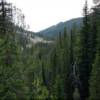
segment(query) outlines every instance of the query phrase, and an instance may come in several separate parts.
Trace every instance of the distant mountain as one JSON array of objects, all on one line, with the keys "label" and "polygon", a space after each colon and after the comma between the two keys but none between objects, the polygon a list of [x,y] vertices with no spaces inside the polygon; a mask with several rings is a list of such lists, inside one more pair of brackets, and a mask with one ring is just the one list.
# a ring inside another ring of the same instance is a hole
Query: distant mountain
[{"label": "distant mountain", "polygon": [[38,34],[41,36],[48,38],[54,38],[58,36],[59,32],[63,32],[63,31],[66,26],[68,32],[69,31],[72,29],[73,25],[74,24],[75,24],[77,29],[81,29],[80,28],[82,24],[82,18],[74,18],[76,19],[72,19],[70,20],[65,22],[61,22],[56,25],[54,25],[48,28],[37,33]]}]

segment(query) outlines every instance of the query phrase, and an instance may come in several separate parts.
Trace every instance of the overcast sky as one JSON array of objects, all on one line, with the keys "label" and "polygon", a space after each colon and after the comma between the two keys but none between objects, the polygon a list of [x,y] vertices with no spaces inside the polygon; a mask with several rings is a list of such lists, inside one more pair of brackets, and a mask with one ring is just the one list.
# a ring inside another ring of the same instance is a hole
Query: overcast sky
[{"label": "overcast sky", "polygon": [[[15,4],[13,5],[15,5],[22,10],[26,18],[26,23],[30,25],[30,30],[34,31],[35,32],[42,30],[48,27],[58,23],[61,22],[74,18],[82,16],[82,10],[84,6],[85,0],[7,0],[13,3]],[[89,6],[89,8],[92,4],[92,0],[88,0]]]}]

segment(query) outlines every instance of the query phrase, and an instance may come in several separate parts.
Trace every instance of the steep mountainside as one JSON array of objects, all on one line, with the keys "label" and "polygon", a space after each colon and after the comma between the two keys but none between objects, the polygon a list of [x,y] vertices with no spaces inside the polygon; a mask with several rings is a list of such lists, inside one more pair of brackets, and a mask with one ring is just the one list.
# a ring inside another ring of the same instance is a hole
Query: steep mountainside
[{"label": "steep mountainside", "polygon": [[54,38],[58,36],[57,35],[60,33],[58,32],[63,32],[64,28],[66,27],[69,32],[75,23],[76,28],[79,29],[80,29],[80,28],[82,24],[82,18],[74,18],[76,19],[72,19],[70,20],[65,22],[61,22],[56,25],[50,27],[46,29],[39,32],[37,33],[40,35],[44,37],[50,38]]}]

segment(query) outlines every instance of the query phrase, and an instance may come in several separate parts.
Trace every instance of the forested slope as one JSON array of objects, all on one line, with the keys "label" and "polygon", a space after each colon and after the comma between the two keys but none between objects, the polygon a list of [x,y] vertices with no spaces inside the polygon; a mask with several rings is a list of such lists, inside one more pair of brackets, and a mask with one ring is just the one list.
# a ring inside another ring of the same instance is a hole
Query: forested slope
[{"label": "forested slope", "polygon": [[[18,23],[14,20],[15,16],[11,13],[13,12],[17,14],[18,13],[14,12],[12,8],[13,6],[4,0],[0,1],[0,100],[61,100],[99,100],[100,98],[100,62],[100,4],[98,3],[93,7],[90,9],[88,9],[88,5],[86,1],[83,12],[84,12],[84,16],[82,21],[82,25],[78,31],[74,24],[73,27],[68,31],[67,27],[64,27],[62,32],[58,31],[58,35],[54,41],[47,42],[49,41],[47,39],[45,43],[41,42],[34,44],[30,38],[30,37],[34,39],[34,36],[32,32],[25,31],[24,17],[22,13],[19,14],[22,20]],[[18,21],[21,19],[17,19]]]}]

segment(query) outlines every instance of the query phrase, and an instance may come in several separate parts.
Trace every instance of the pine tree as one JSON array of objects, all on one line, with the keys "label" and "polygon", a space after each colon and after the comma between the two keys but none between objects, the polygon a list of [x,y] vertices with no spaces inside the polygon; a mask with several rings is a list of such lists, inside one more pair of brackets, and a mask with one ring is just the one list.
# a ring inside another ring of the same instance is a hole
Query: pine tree
[{"label": "pine tree", "polygon": [[63,90],[64,94],[64,99],[71,100],[73,100],[73,90],[74,92],[73,87],[72,81],[73,83],[72,74],[72,69],[73,59],[74,61],[73,56],[74,58],[73,53],[74,53],[73,50],[73,43],[72,45],[73,38],[72,31],[71,34],[70,39],[69,37],[66,29],[65,27],[64,32],[62,36],[62,42],[63,40],[62,49],[63,51],[60,52],[63,53],[62,59],[63,58],[61,62],[63,62],[63,67],[62,65],[63,71],[62,75],[63,73],[63,77],[62,77],[64,80],[64,92]]},{"label": "pine tree", "polygon": [[[95,62],[93,66],[93,70],[91,76],[92,74],[90,82],[90,95],[89,100],[99,100],[100,96],[100,76],[99,78],[100,74],[99,76],[100,72],[100,67],[99,69],[100,65],[99,67],[100,63],[100,54],[98,53],[97,53]],[[99,52],[100,52],[100,51],[99,50]]]},{"label": "pine tree", "polygon": [[8,99],[8,98],[11,99],[23,99],[23,94],[20,92],[19,94],[19,89],[20,87],[20,91],[22,86],[21,76],[20,76],[21,74],[19,68],[18,62],[19,58],[18,56],[19,50],[17,45],[15,41],[15,34],[13,30],[12,15],[12,5],[3,0],[0,3],[1,9],[0,11],[2,12],[0,16],[1,16],[0,23],[0,98],[1,100]]},{"label": "pine tree", "polygon": [[98,41],[97,52],[95,62],[93,65],[93,69],[91,74],[90,85],[90,95],[89,100],[99,100],[100,98],[100,28],[99,26],[99,30],[98,33],[99,31],[98,36]]},{"label": "pine tree", "polygon": [[94,8],[92,8],[93,13],[90,15],[90,31],[91,35],[90,36],[90,41],[89,39],[90,43],[90,50],[89,48],[90,58],[91,62],[94,63],[94,61],[96,53],[97,37],[97,35],[98,31],[97,33],[98,29],[98,21],[99,17],[98,14],[98,10],[95,6]]},{"label": "pine tree", "polygon": [[89,95],[89,82],[88,82],[89,80],[92,67],[91,57],[92,53],[90,54],[91,49],[92,51],[91,44],[92,40],[90,40],[91,35],[90,28],[90,23],[88,9],[87,2],[86,2],[84,10],[83,27],[82,25],[82,27],[80,40],[80,44],[79,59],[78,65],[79,69],[79,76],[81,84],[80,84],[79,88],[81,100],[86,100],[86,99]]},{"label": "pine tree", "polygon": [[73,73],[73,68],[75,61],[74,51],[74,47],[75,39],[74,41],[75,37],[75,33],[74,35],[75,30],[73,28],[70,33],[70,41],[69,54],[69,96],[68,100],[73,100],[74,84],[73,83],[74,79],[73,81],[74,78]]},{"label": "pine tree", "polygon": [[96,17],[95,15],[97,23],[96,25],[97,29],[97,37],[98,35],[97,40],[97,44],[96,53],[96,57],[95,61],[93,65],[93,68],[91,73],[91,77],[89,83],[90,81],[90,95],[88,100],[99,100],[100,96],[99,93],[100,95],[100,74],[99,76],[100,72],[100,18],[99,20],[100,16],[100,5],[97,5],[95,8]]}]

